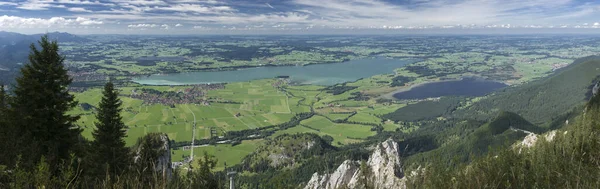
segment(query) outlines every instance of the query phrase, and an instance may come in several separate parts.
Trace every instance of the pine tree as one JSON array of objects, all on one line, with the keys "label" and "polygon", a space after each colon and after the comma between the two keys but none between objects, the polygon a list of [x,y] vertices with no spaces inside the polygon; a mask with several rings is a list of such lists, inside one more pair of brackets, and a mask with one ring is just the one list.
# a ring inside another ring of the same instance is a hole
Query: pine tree
[{"label": "pine tree", "polygon": [[118,92],[114,87],[113,83],[110,82],[105,85],[103,93],[103,97],[99,105],[98,113],[95,115],[98,121],[96,124],[96,128],[93,132],[94,141],[92,142],[90,154],[93,164],[90,168],[96,169],[94,175],[102,177],[107,171],[112,175],[119,175],[126,169],[130,162],[130,157],[129,150],[125,145],[126,129],[120,114],[122,110],[121,106],[122,104],[118,97]]},{"label": "pine tree", "polygon": [[34,44],[30,44],[29,64],[24,65],[21,69],[21,75],[16,78],[16,84],[14,88],[14,96],[11,101],[11,117],[15,118],[14,123],[19,134],[18,147],[22,156],[21,165],[32,168],[39,161],[42,156],[46,157],[47,162],[51,167],[53,174],[57,173],[58,167],[63,161],[69,159],[72,152],[79,140],[81,130],[73,125],[79,117],[66,113],[77,105],[73,95],[69,94],[68,87],[72,81],[67,74],[67,70],[63,65],[64,57],[59,54],[59,48],[56,41],[49,41],[47,36],[43,36],[38,43],[40,50]]}]

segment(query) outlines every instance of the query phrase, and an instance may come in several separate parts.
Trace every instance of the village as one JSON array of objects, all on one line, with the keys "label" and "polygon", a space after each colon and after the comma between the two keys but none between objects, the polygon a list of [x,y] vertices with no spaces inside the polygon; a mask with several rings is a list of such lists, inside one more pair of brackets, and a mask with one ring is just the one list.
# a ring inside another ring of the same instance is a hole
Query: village
[{"label": "village", "polygon": [[129,97],[137,99],[143,100],[144,104],[158,104],[172,106],[176,104],[197,104],[210,105],[208,100],[201,98],[205,96],[205,91],[223,89],[225,84],[199,84],[197,85],[193,85],[189,88],[181,89],[177,91],[161,91],[153,89],[145,88],[141,88],[133,89]]}]

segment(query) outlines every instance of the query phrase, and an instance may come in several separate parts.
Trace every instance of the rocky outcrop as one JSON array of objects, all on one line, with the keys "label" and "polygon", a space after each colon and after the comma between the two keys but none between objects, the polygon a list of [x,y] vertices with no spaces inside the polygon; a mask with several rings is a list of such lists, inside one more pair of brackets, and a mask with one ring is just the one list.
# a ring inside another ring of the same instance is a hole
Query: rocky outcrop
[{"label": "rocky outcrop", "polygon": [[141,165],[141,167],[153,165],[154,167],[154,171],[159,174],[166,178],[170,178],[172,176],[171,157],[169,139],[168,135],[163,133],[150,133],[142,138],[136,145],[136,149],[134,159],[134,163]]},{"label": "rocky outcrop", "polygon": [[354,188],[358,179],[359,173],[359,163],[354,161],[346,160],[332,173],[330,174],[319,175],[318,173],[314,173],[309,182],[305,188],[318,189],[325,188],[329,189],[330,188],[344,188],[342,187]]},{"label": "rocky outcrop", "polygon": [[369,158],[368,163],[369,168],[371,168],[373,184],[377,188],[404,188],[404,181],[400,180],[404,177],[402,166],[400,159],[398,145],[395,141],[389,139],[377,146],[373,153]]},{"label": "rocky outcrop", "polygon": [[[541,137],[545,139],[545,140],[549,142],[553,141],[557,133],[558,132],[554,130],[542,135],[538,135],[534,133],[529,133],[520,143],[516,143],[514,146],[514,149],[518,150],[519,154],[520,153],[525,149],[529,148],[535,145],[536,143],[540,138]],[[567,131],[566,131],[562,134],[565,135],[567,134]]]},{"label": "rocky outcrop", "polygon": [[[403,171],[401,167],[398,145],[394,140],[388,139],[375,147],[366,164],[366,166],[369,170],[360,171],[360,162],[347,160],[342,163],[333,173],[320,175],[315,172],[305,187],[305,189],[326,189],[349,188],[362,188],[363,183],[361,183],[361,178],[366,178],[367,184],[375,188],[387,188],[392,189],[405,188],[405,180]],[[370,175],[361,175],[366,172]]]}]

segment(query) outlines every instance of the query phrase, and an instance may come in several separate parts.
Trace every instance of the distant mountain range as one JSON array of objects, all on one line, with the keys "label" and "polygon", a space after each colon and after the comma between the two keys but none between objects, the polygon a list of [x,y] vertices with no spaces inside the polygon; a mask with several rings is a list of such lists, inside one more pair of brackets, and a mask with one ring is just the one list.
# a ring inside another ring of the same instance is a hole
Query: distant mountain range
[{"label": "distant mountain range", "polygon": [[[34,43],[40,39],[44,34],[38,34],[28,35],[17,33],[0,31],[0,83],[11,83],[21,65],[27,62],[30,44]],[[67,42],[73,42],[78,43],[91,41],[89,39],[67,33],[57,32],[47,33],[47,34],[51,40],[56,40],[62,43]]]}]

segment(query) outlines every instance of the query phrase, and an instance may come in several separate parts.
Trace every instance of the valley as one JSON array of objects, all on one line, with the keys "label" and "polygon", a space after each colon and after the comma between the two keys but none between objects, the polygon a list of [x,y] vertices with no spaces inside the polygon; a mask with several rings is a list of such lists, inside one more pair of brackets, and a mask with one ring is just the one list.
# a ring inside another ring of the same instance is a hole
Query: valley
[{"label": "valley", "polygon": [[[462,125],[465,118],[477,115],[472,121],[462,127],[477,127],[493,117],[497,109],[470,111],[515,88],[522,88],[560,71],[562,67],[570,65],[575,55],[562,54],[560,59],[553,55],[535,56],[529,51],[519,58],[518,54],[511,54],[511,60],[499,58],[502,53],[479,60],[476,53],[452,52],[446,58],[422,56],[400,56],[382,51],[373,59],[373,52],[350,58],[349,62],[278,67],[274,65],[256,68],[243,68],[219,67],[222,71],[215,70],[202,72],[146,70],[151,75],[130,77],[133,72],[125,71],[126,67],[114,67],[109,75],[121,75],[124,86],[119,88],[124,105],[123,119],[127,126],[127,145],[133,145],[137,138],[153,132],[167,133],[172,141],[173,162],[182,161],[189,157],[193,130],[193,114],[197,119],[194,156],[200,156],[205,152],[222,160],[216,168],[221,170],[239,163],[265,141],[284,135],[310,133],[329,138],[331,145],[341,148],[367,142],[395,132],[407,140],[423,140],[414,153],[439,145],[439,140],[454,140],[455,135],[447,139],[418,137],[447,125]],[[82,116],[78,123],[84,128],[83,136],[90,137],[94,126],[94,109],[85,110],[80,106],[73,112]],[[91,85],[76,94],[78,102],[93,105],[98,103],[100,92]],[[172,65],[183,59],[170,58],[164,59],[157,56],[153,60],[147,57],[142,60],[162,62]],[[559,116],[568,111],[564,109],[551,116]],[[541,121],[535,120],[537,124],[548,125],[548,120]],[[460,60],[464,70],[456,70]],[[501,110],[522,112],[508,107]],[[560,54],[561,50],[554,49],[551,53]],[[425,38],[435,41],[437,37]],[[464,150],[472,147],[460,146]],[[493,93],[500,88],[499,94]],[[253,66],[248,61],[245,65]],[[91,63],[100,66],[107,65]]]},{"label": "valley", "polygon": [[468,162],[487,153],[490,148],[501,148],[524,137],[529,133],[541,133],[565,126],[565,121],[576,117],[586,100],[591,97],[591,88],[598,80],[600,58],[591,55],[600,53],[596,46],[600,39],[595,37],[577,38],[584,46],[574,44],[572,36],[544,37],[509,36],[422,37],[418,44],[413,38],[368,36],[360,38],[319,36],[310,40],[302,36],[262,37],[200,37],[196,38],[174,37],[84,36],[85,42],[61,43],[67,66],[74,82],[69,88],[78,104],[69,114],[81,116],[76,122],[84,138],[91,139],[97,123],[96,117],[99,103],[103,95],[101,85],[110,80],[117,84],[122,111],[121,116],[126,128],[126,146],[136,146],[140,138],[152,133],[165,133],[168,140],[172,168],[183,173],[203,166],[194,161],[206,154],[217,158],[214,170],[219,172],[236,171],[241,173],[238,183],[249,186],[273,187],[283,183],[302,185],[313,179],[331,177],[321,173],[329,173],[350,162],[369,161],[372,146],[393,139],[400,150],[401,163],[392,160],[406,172],[442,158]]},{"label": "valley", "polygon": [[177,189],[486,189],[600,188],[600,19],[600,1],[586,0],[187,0],[2,0],[0,4],[0,171],[0,189],[63,188],[118,189],[122,188]]}]

